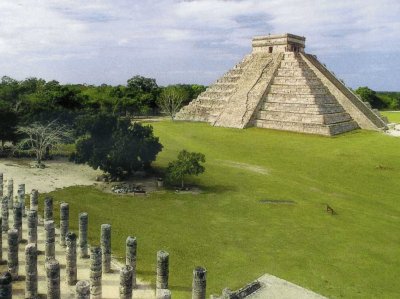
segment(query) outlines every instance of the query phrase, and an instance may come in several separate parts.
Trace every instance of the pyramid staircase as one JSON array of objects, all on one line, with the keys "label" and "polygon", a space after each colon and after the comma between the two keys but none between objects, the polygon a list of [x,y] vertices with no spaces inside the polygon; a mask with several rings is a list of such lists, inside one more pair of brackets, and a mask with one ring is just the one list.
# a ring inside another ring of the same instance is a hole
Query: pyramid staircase
[{"label": "pyramid staircase", "polygon": [[316,75],[303,60],[299,53],[286,52],[284,57],[258,113],[254,125],[258,127],[291,131],[327,135],[334,135],[357,129],[358,125],[337,101]]},{"label": "pyramid staircase", "polygon": [[175,118],[177,120],[200,121],[213,123],[220,114],[227,103],[232,94],[236,92],[238,84],[247,65],[252,59],[252,54],[246,56],[242,61],[237,64],[230,70],[198,96],[195,101],[193,101],[179,111]]}]

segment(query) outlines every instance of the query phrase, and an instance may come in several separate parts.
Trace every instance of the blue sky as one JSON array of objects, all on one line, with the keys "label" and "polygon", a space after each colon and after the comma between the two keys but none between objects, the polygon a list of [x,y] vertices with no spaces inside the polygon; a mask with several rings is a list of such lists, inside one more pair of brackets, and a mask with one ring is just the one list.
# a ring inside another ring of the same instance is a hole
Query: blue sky
[{"label": "blue sky", "polygon": [[0,75],[7,75],[17,79],[35,76],[48,80],[55,79],[63,83],[114,84],[125,84],[126,80],[137,74],[156,78],[159,85],[178,83],[189,83],[210,84],[251,51],[251,36],[288,32],[306,37],[306,51],[315,55],[351,87],[368,86],[376,90],[400,90],[400,0],[333,1],[311,0],[296,1],[258,0],[228,1],[219,0],[187,1],[160,0],[156,1],[100,0],[92,1],[52,0],[0,0]]}]

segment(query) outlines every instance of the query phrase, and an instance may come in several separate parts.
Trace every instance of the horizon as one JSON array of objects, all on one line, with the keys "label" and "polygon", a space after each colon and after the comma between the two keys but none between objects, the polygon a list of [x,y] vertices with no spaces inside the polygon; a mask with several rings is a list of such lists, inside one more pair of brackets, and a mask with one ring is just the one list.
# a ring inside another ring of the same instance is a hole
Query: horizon
[{"label": "horizon", "polygon": [[306,52],[313,54],[351,88],[366,86],[377,91],[400,91],[398,83],[400,67],[400,41],[397,37],[400,27],[398,19],[400,4],[393,0],[388,0],[378,3],[370,0],[345,2],[313,1],[271,1],[267,2],[256,0],[234,1],[211,0],[199,1],[145,1],[137,3],[121,0],[110,3],[104,0],[76,5],[70,0],[33,3],[29,1],[8,1],[0,2],[0,68],[5,75],[18,80],[34,77],[58,81],[62,84],[115,85],[124,85],[128,79],[136,75],[154,78],[160,86],[175,84],[193,84],[210,85],[251,51],[251,40],[253,36],[260,35],[290,33],[306,37]]}]

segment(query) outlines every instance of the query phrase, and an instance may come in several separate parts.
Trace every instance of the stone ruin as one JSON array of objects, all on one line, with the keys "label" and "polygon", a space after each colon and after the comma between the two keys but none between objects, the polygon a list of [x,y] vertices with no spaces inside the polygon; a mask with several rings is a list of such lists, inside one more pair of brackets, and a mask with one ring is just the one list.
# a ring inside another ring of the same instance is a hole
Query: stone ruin
[{"label": "stone ruin", "polygon": [[[171,293],[168,288],[169,270],[169,253],[165,251],[157,251],[156,290],[144,295],[136,279],[136,265],[137,243],[136,237],[128,236],[126,240],[126,254],[125,265],[116,266],[117,262],[112,260],[111,241],[112,228],[110,224],[102,224],[100,228],[100,246],[88,246],[88,214],[84,212],[79,214],[79,235],[69,230],[69,204],[62,202],[60,206],[60,222],[57,230],[53,216],[53,198],[46,196],[44,203],[43,218],[38,217],[38,190],[31,191],[29,210],[25,208],[25,185],[20,185],[18,192],[18,199],[13,201],[13,180],[8,178],[7,193],[3,197],[3,174],[0,173],[1,218],[0,252],[1,269],[6,265],[7,270],[0,274],[0,298],[4,299],[17,298],[27,298],[32,299],[41,298],[44,294],[49,299],[71,298],[86,299],[102,299],[104,292],[103,280],[109,289],[115,273],[119,274],[115,293],[119,294],[112,298],[128,299],[135,298],[171,299]],[[206,272],[204,268],[198,267],[193,271],[192,299],[206,299]],[[13,286],[24,281],[23,294],[20,288],[14,290]],[[78,280],[78,274],[85,273],[89,270],[85,279]],[[7,244],[3,244],[3,235],[7,238]],[[3,255],[3,248],[7,249],[7,256]],[[110,294],[105,294],[103,298],[110,298]],[[20,268],[20,263],[26,266]],[[44,291],[38,291],[44,286]]]},{"label": "stone ruin", "polygon": [[237,128],[256,127],[316,134],[331,136],[360,128],[370,130],[386,129],[387,120],[383,117],[367,103],[365,103],[348,88],[313,55],[305,53],[305,38],[291,34],[256,36],[252,42],[252,52],[225,74],[187,106],[183,107],[176,115],[176,120],[207,122],[214,126]]}]

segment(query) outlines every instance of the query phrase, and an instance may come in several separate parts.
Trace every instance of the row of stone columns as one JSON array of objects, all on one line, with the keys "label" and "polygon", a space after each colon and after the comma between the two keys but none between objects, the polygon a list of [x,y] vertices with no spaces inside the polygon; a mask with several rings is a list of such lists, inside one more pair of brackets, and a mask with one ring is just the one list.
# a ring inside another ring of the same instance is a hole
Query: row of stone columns
[{"label": "row of stone columns", "polygon": [[[101,224],[101,230],[100,247],[93,247],[91,251],[90,276],[90,281],[77,281],[77,241],[76,234],[69,231],[69,205],[61,202],[60,209],[60,245],[66,246],[66,280],[68,285],[76,285],[76,298],[102,298],[102,272],[111,272],[111,224]],[[25,208],[25,184],[18,185],[18,198],[13,207],[14,220],[13,228],[8,230],[8,211],[13,197],[13,180],[8,180],[7,196],[3,197],[2,204],[2,218],[0,218],[0,225],[3,232],[8,231],[8,268],[10,277],[14,280],[18,278],[18,245],[22,239],[22,219]],[[60,299],[60,266],[55,257],[55,227],[53,217],[53,201],[52,197],[47,197],[44,202],[45,253],[47,284],[47,298]],[[30,198],[30,210],[27,215],[28,231],[28,244],[25,249],[26,261],[26,298],[34,298],[37,294],[37,258],[38,190],[32,190]],[[127,299],[132,298],[132,291],[136,286],[136,267],[137,241],[135,237],[127,237],[126,242],[126,265],[120,271],[120,284],[119,291],[121,299]],[[168,289],[169,263],[169,254],[165,251],[158,251],[157,256],[157,272],[156,283],[158,299],[166,299],[171,298],[171,293]],[[87,240],[88,230],[88,213],[79,213],[79,257],[88,258],[88,244]],[[206,269],[198,267],[193,271],[193,286],[192,299],[204,299],[206,287]],[[0,279],[0,299],[3,291],[6,297],[8,287],[6,283],[8,275],[2,275]],[[0,187],[3,183],[3,177],[0,173]],[[2,258],[2,252],[0,247],[0,261]]]}]

